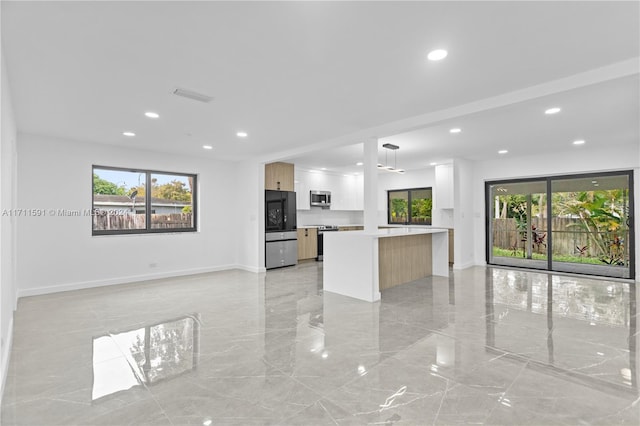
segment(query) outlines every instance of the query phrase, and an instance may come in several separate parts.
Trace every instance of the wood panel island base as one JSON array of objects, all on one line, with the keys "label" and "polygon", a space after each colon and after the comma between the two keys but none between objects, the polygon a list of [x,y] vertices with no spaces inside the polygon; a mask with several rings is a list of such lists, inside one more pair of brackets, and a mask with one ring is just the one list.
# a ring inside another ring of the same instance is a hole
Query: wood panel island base
[{"label": "wood panel island base", "polygon": [[324,247],[323,286],[324,290],[370,302],[374,302],[380,299],[380,291],[398,285],[406,283],[428,276],[435,275],[448,277],[448,230],[440,228],[406,228],[379,229],[375,234],[366,231],[336,232],[325,234]]}]

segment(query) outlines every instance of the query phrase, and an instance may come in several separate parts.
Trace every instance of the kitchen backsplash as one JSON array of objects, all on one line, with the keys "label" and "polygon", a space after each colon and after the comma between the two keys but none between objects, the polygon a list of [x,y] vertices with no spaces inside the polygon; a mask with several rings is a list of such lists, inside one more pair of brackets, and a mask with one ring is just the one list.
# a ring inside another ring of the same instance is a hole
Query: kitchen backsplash
[{"label": "kitchen backsplash", "polygon": [[350,225],[355,224],[362,225],[364,221],[363,211],[353,211],[321,209],[304,210],[297,210],[297,224],[298,228],[303,226],[318,225]]}]

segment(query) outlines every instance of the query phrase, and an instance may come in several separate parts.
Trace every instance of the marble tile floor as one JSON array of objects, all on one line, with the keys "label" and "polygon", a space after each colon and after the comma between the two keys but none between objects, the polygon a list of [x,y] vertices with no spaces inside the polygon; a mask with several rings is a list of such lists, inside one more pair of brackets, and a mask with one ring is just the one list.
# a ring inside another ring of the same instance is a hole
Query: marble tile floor
[{"label": "marble tile floor", "polygon": [[254,274],[242,271],[230,271],[20,299],[15,317],[13,346],[1,411],[2,425],[365,425],[444,425],[467,424],[516,425],[640,424],[637,290],[635,284],[493,268],[476,267],[454,273],[449,279],[440,277],[424,279],[382,292],[382,301],[373,304],[322,291],[322,263],[307,262],[294,267]]}]

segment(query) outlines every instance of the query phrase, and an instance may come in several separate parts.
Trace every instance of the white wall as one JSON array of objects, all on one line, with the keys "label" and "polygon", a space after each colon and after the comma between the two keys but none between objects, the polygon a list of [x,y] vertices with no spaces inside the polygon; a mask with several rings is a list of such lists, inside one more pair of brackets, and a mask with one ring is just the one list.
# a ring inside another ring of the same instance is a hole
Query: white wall
[{"label": "white wall", "polygon": [[252,272],[265,272],[264,251],[264,231],[265,227],[264,214],[264,164],[254,161],[244,161],[236,165],[238,173],[236,194],[232,202],[237,209],[236,211],[239,221],[236,231],[237,246],[237,262],[240,267]]},{"label": "white wall", "polygon": [[[640,144],[637,140],[622,149],[618,148],[614,150],[589,150],[587,146],[578,148],[570,154],[553,154],[530,156],[515,158],[506,157],[496,160],[475,163],[473,183],[473,198],[474,202],[473,215],[474,243],[475,263],[479,265],[485,264],[485,220],[484,185],[485,181],[505,179],[534,177],[622,170],[634,169],[635,198],[636,202],[634,216],[638,219],[640,211]],[[636,220],[636,266],[640,265],[640,252],[637,248],[640,241],[640,223]]]},{"label": "white wall", "polygon": [[198,174],[199,198],[199,233],[187,233],[108,236],[91,236],[91,216],[73,217],[22,217],[17,222],[18,235],[17,260],[18,295],[23,296],[141,280],[231,268],[236,266],[238,217],[237,167],[232,163],[95,144],[53,139],[48,137],[18,134],[18,207],[26,209],[59,209],[82,210],[91,207],[92,165],[139,168],[173,172]]},{"label": "white wall", "polygon": [[363,210],[352,210],[354,211],[323,209],[318,207],[307,210],[297,210],[297,224],[298,228],[305,226],[314,225],[364,225]]},{"label": "white wall", "polygon": [[[16,307],[17,295],[15,269],[15,218],[9,215],[2,214],[0,218],[0,365],[2,377],[2,386],[0,393],[4,388],[11,346],[13,318],[13,313]],[[17,134],[5,61],[0,51],[0,75],[1,79],[0,90],[0,186],[1,190],[0,203],[0,212],[11,211],[16,206],[16,144]]]}]

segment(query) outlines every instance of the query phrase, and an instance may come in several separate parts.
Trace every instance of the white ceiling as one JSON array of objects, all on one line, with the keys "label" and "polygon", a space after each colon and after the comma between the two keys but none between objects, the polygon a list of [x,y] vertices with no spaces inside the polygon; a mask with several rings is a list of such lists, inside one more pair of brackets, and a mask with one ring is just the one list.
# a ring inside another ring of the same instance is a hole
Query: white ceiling
[{"label": "white ceiling", "polygon": [[[495,158],[497,149],[508,149],[512,155],[602,147],[638,147],[640,106],[639,102],[640,10],[637,2],[107,2],[2,2],[2,39],[19,131],[85,141],[232,160],[247,158],[289,159],[301,165],[347,171],[361,157],[362,145],[340,148],[376,136],[398,145],[398,167],[410,169],[457,157],[479,160]],[[177,86],[213,96],[215,100],[206,105],[169,94]],[[447,59],[436,63],[425,60],[429,50],[442,47],[450,51]],[[546,117],[542,111],[551,106],[561,106],[562,113]],[[145,118],[143,112],[151,110],[160,113],[158,121]],[[250,133],[245,140],[234,136],[239,129]],[[571,145],[576,138],[588,141],[579,148]],[[462,134],[450,135],[450,127],[462,127]],[[122,137],[122,131],[135,131],[136,138]],[[215,147],[210,151],[202,151],[203,143]]]}]

